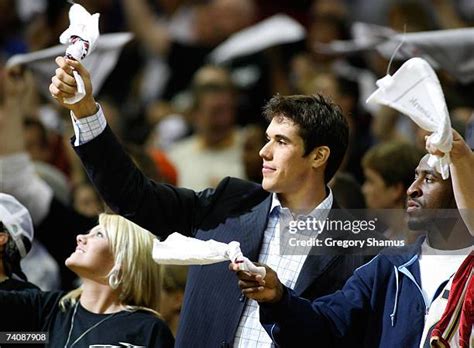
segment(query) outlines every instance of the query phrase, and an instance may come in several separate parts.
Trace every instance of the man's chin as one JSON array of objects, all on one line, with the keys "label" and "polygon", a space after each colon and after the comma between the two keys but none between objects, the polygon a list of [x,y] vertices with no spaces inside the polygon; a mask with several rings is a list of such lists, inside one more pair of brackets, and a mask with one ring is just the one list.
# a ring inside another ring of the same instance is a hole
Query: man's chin
[{"label": "man's chin", "polygon": [[263,178],[262,180],[262,184],[261,184],[263,189],[267,191],[271,192],[272,186],[268,179]]},{"label": "man's chin", "polygon": [[408,228],[413,231],[422,231],[426,230],[427,224],[427,223],[426,219],[419,217],[409,217],[408,221],[407,222]]}]

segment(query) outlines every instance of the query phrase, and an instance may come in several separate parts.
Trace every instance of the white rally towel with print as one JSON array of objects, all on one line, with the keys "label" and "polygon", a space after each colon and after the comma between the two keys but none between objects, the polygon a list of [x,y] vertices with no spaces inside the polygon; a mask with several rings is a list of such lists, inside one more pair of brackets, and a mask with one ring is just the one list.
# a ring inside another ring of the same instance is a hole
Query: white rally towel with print
[{"label": "white rally towel with print", "polygon": [[393,76],[387,75],[376,82],[378,89],[367,99],[367,103],[377,103],[391,107],[408,116],[420,127],[432,133],[428,138],[427,142],[443,153],[443,157],[431,155],[427,163],[441,174],[444,180],[449,178],[450,153],[452,146],[452,135],[451,124],[444,96],[438,79],[434,71],[426,61],[420,58],[412,58],[403,64]]},{"label": "white rally towel with print", "polygon": [[[113,33],[101,35],[97,40],[95,49],[81,62],[89,72],[94,88],[93,92],[96,96],[100,91],[110,73],[113,71],[119,58],[122,48],[133,38],[133,34],[126,32],[121,33]],[[25,65],[33,74],[37,86],[37,90],[47,98],[51,97],[48,87],[51,82],[51,76],[54,76],[57,66],[53,59],[64,54],[64,45],[57,45],[49,48],[24,54],[13,55],[6,63],[7,67],[19,65]]]},{"label": "white rally towel with print", "polygon": [[[68,46],[66,50],[66,57],[80,61],[82,61],[94,48],[99,35],[99,14],[97,13],[92,15],[79,4],[74,4],[69,11],[70,26],[61,34],[59,39],[61,43]],[[74,104],[81,100],[86,95],[85,90],[84,83],[80,75],[75,70],[73,74],[75,78],[77,86],[77,91],[74,97],[64,99],[64,102],[68,104]]]},{"label": "white rally towel with print", "polygon": [[243,256],[240,247],[240,243],[233,241],[227,244],[213,240],[204,241],[189,237],[184,236],[176,232],[169,236],[165,241],[161,242],[157,240],[154,241],[153,252],[152,256],[155,262],[159,264],[184,265],[204,265],[217,263],[226,261],[230,261],[239,264],[240,270],[247,271],[258,274],[265,278],[266,273],[265,268],[256,266],[247,258]]}]

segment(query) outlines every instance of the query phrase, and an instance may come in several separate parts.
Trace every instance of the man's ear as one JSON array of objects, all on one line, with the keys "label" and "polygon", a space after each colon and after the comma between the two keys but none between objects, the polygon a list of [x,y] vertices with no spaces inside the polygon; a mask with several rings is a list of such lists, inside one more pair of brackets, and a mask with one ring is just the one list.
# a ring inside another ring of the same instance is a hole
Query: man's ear
[{"label": "man's ear", "polygon": [[312,153],[313,159],[313,167],[316,168],[320,167],[326,164],[330,155],[330,148],[327,146],[319,146],[313,150],[313,155]]},{"label": "man's ear", "polygon": [[9,238],[9,237],[8,233],[2,232],[0,232],[0,246],[2,246],[6,244],[8,242]]}]

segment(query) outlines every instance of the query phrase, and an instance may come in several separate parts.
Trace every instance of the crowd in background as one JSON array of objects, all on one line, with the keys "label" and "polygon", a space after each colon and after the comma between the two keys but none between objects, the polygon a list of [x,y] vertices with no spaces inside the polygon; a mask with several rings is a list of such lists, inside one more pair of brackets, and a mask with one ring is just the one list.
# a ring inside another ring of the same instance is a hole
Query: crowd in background
[{"label": "crowd in background", "polygon": [[[324,94],[340,106],[350,126],[349,150],[337,175],[329,184],[338,202],[345,208],[404,209],[407,189],[414,177],[414,170],[425,151],[425,131],[392,109],[365,105],[365,97],[376,88],[375,81],[386,74],[389,61],[373,50],[343,54],[321,53],[317,44],[351,39],[351,25],[357,21],[383,25],[399,32],[416,32],[467,27],[474,25],[474,5],[471,1],[453,0],[400,1],[286,0],[85,0],[79,2],[91,13],[100,12],[100,34],[130,31],[135,38],[123,48],[118,61],[102,88],[96,92],[108,122],[138,166],[153,180],[198,190],[215,186],[223,177],[230,176],[258,182],[262,180],[260,150],[266,141],[264,119],[261,115],[262,106],[275,94]],[[36,173],[54,192],[55,201],[86,226],[106,209],[70,148],[69,139],[72,134],[70,115],[39,91],[34,74],[28,77],[24,92],[28,99],[19,116],[23,125],[21,136]],[[5,63],[12,55],[44,49],[58,44],[59,35],[68,27],[69,2],[62,0],[0,0],[0,135],[8,117],[4,107],[12,97],[5,85]],[[270,17],[281,13],[291,16],[307,30],[303,40],[286,43],[239,55],[218,64],[212,63],[211,53],[235,34],[251,27]],[[24,264],[24,270],[30,280],[44,290],[73,288],[74,281],[64,268],[63,261],[68,252],[65,245],[49,247],[59,242],[40,238],[29,256],[37,261]],[[453,126],[474,148],[474,84],[462,84],[442,69],[438,72]],[[159,310],[175,334],[185,283],[185,268],[163,268]],[[387,222],[386,238],[413,241],[403,220],[396,217]],[[52,222],[43,220],[45,214],[30,211],[41,236],[51,229]],[[1,166],[0,191],[4,190],[8,172]],[[391,74],[404,62],[394,61],[390,67]],[[6,145],[0,152],[0,159],[10,156]]]}]

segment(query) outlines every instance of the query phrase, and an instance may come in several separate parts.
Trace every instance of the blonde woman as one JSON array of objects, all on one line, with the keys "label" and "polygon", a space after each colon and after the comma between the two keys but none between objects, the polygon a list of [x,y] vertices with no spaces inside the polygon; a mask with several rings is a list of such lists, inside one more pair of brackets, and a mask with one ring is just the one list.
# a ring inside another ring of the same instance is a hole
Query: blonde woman
[{"label": "blonde woman", "polygon": [[159,347],[164,348],[173,347],[174,342],[171,332],[157,314],[159,285],[159,266],[152,261],[151,252],[154,238],[152,234],[126,219],[117,215],[100,214],[99,224],[87,234],[77,236],[77,248],[66,261],[66,265],[82,279],[82,286],[70,293],[33,291],[21,292],[0,292],[0,331],[44,331],[49,333],[49,347]]}]

